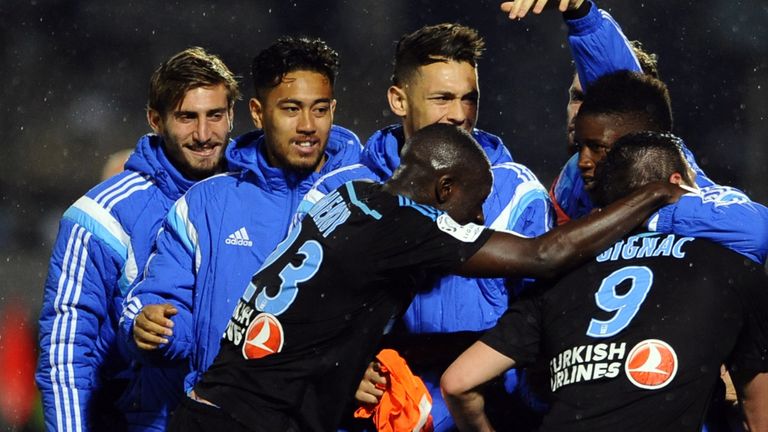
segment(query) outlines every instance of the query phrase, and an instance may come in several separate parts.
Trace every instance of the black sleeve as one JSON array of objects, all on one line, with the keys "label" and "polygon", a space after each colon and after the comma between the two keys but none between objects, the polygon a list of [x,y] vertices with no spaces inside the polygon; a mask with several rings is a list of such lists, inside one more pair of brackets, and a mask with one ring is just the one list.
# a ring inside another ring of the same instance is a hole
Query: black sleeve
[{"label": "black sleeve", "polygon": [[493,349],[506,356],[513,359],[516,363],[516,367],[529,365],[535,361],[539,353],[542,327],[541,319],[540,296],[523,299],[512,303],[504,315],[500,318],[495,327],[485,333],[480,340]]},{"label": "black sleeve", "polygon": [[488,239],[493,231],[473,223],[461,225],[456,222],[448,215],[428,206],[415,205],[394,208],[392,215],[388,215],[378,222],[375,237],[382,240],[369,251],[373,256],[377,269],[385,272],[417,267],[420,271],[442,274],[448,273],[476,253]]},{"label": "black sleeve", "polygon": [[739,298],[743,306],[744,316],[742,329],[730,359],[729,365],[735,370],[747,373],[755,373],[768,372],[768,278],[761,267],[751,264],[747,269],[738,273],[744,276],[729,280],[732,285],[734,291]]}]

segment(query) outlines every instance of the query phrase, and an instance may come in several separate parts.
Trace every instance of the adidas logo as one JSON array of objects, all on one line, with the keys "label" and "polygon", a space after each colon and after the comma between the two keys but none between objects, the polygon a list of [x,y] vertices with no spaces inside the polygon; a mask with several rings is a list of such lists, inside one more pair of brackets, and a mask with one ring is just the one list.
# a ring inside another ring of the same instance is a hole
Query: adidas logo
[{"label": "adidas logo", "polygon": [[250,247],[254,243],[250,240],[245,227],[241,227],[240,229],[235,232],[231,234],[225,239],[225,243],[229,245],[242,246],[246,246]]}]

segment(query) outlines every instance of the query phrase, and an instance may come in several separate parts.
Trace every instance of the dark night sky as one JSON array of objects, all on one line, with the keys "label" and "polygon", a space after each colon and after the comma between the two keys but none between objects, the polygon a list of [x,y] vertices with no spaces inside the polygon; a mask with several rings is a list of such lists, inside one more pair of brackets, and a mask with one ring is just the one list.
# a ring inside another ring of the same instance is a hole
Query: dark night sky
[{"label": "dark night sky", "polygon": [[[528,165],[547,186],[565,158],[565,107],[572,68],[561,16],[554,11],[511,23],[498,9],[498,1],[382,1],[378,0],[318,1],[122,2],[48,0],[0,3],[1,111],[4,157],[0,158],[0,294],[0,299],[22,293],[36,310],[57,221],[65,208],[98,181],[101,166],[110,152],[133,146],[139,136],[149,131],[143,110],[150,73],[162,60],[188,46],[200,45],[218,54],[242,79],[245,96],[251,93],[248,69],[252,56],[284,33],[322,37],[341,53],[342,69],[336,88],[338,103],[336,123],[354,130],[363,141],[376,129],[396,121],[388,108],[385,97],[394,45],[401,34],[427,24],[453,20],[478,28],[487,41],[487,52],[480,65],[481,99],[478,127],[502,136],[517,161]],[[598,4],[612,13],[630,39],[638,39],[659,55],[661,74],[671,89],[677,134],[684,137],[705,171],[718,182],[743,188],[760,202],[768,203],[768,151],[764,145],[768,135],[768,4],[760,0],[731,1],[603,0]],[[237,103],[235,135],[251,129],[246,100]]]}]

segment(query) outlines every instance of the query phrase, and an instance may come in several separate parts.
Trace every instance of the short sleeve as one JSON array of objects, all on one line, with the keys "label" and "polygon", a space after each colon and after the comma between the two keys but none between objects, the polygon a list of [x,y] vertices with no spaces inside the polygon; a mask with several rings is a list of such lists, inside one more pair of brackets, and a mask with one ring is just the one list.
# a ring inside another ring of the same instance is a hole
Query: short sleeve
[{"label": "short sleeve", "polygon": [[415,203],[400,196],[400,205],[381,218],[376,225],[374,236],[376,240],[369,251],[377,268],[383,272],[417,268],[421,272],[448,273],[476,253],[488,239],[493,232],[483,226],[472,223],[463,225],[458,223],[445,213],[431,207]]},{"label": "short sleeve", "polygon": [[512,303],[507,311],[499,320],[496,325],[481,337],[480,341],[502,354],[514,360],[517,366],[525,366],[534,362],[539,354],[541,335],[541,315],[538,297],[529,297]]}]

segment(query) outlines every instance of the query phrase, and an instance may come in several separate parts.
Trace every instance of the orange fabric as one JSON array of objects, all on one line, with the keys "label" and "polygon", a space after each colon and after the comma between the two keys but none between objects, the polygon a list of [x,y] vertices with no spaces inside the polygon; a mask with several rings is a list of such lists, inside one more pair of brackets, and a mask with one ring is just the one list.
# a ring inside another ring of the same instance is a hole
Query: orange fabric
[{"label": "orange fabric", "polygon": [[381,366],[381,373],[388,376],[388,386],[378,405],[374,407],[360,407],[355,412],[355,417],[366,418],[373,416],[373,421],[379,432],[432,432],[434,428],[430,412],[432,405],[432,398],[421,379],[412,373],[405,361],[395,350],[384,349],[376,356]]}]

